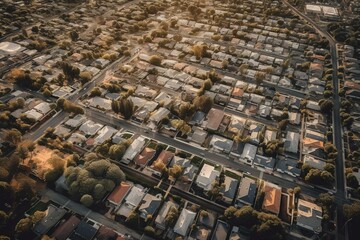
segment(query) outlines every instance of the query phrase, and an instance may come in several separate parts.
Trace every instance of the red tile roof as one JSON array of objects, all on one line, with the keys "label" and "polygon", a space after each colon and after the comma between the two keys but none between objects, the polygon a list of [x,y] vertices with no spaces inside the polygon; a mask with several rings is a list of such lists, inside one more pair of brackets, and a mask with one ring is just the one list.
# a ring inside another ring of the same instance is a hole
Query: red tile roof
[{"label": "red tile roof", "polygon": [[263,210],[265,210],[267,211],[275,214],[278,215],[280,211],[281,197],[281,189],[277,187],[274,187],[268,184],[265,184],[264,188],[265,196],[263,204]]},{"label": "red tile roof", "polygon": [[121,202],[125,197],[132,186],[132,185],[126,182],[121,182],[121,184],[114,189],[112,193],[111,193],[107,199],[108,201],[118,205],[118,204],[122,203]]},{"label": "red tile roof", "polygon": [[60,225],[56,229],[51,236],[51,237],[56,239],[57,240],[66,240],[75,229],[80,222],[81,220],[75,216],[73,215],[65,222]]},{"label": "red tile roof", "polygon": [[145,165],[154,155],[156,151],[156,150],[149,148],[145,148],[139,155],[135,157],[134,162],[139,165]]}]

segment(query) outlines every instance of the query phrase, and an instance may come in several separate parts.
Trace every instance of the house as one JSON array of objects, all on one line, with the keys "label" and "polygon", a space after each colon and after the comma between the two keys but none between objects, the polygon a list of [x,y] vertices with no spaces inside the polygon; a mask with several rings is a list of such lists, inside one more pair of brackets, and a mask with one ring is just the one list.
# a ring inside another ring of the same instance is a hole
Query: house
[{"label": "house", "polygon": [[162,201],[162,195],[160,194],[155,195],[157,196],[150,195],[152,194],[147,193],[142,200],[142,202],[139,208],[140,216],[143,219],[147,219],[148,214],[149,215],[153,216],[157,210],[160,206]]},{"label": "house", "polygon": [[136,185],[132,187],[130,191],[125,198],[125,201],[120,207],[117,211],[116,214],[123,217],[127,218],[131,213],[141,202],[146,193],[147,189],[143,187],[140,185]]},{"label": "house", "polygon": [[316,169],[323,170],[326,164],[326,162],[316,158],[314,156],[308,155],[304,155],[303,159],[303,163],[311,167]]},{"label": "house", "polygon": [[169,151],[163,150],[162,151],[158,157],[150,167],[147,168],[155,175],[160,176],[162,175],[162,170],[164,169],[159,169],[157,165],[160,163],[162,163],[165,167],[168,166],[172,159],[175,155],[175,154]]},{"label": "house", "polygon": [[45,214],[46,214],[41,220],[34,225],[33,230],[33,231],[36,235],[41,236],[45,234],[63,218],[67,211],[63,208],[59,208],[51,204],[50,204],[47,209]]},{"label": "house", "polygon": [[271,170],[272,171],[274,169],[276,161],[275,158],[263,156],[261,155],[256,155],[256,156],[253,163],[254,163],[254,165],[264,168],[267,170]]},{"label": "house", "polygon": [[171,209],[172,208],[178,209],[179,207],[179,205],[171,201],[166,201],[162,206],[155,220],[156,227],[162,230],[165,230],[167,226],[165,221],[167,216]]},{"label": "house", "polygon": [[185,209],[182,209],[181,213],[173,229],[175,233],[184,237],[187,236],[189,229],[193,222],[196,216],[196,213],[191,211],[184,208]]},{"label": "house", "polygon": [[187,135],[188,140],[189,140],[195,143],[200,145],[201,146],[205,142],[206,138],[208,135],[208,133],[201,128],[199,127],[194,126],[193,128],[192,126],[192,132]]},{"label": "house", "polygon": [[217,135],[213,135],[213,136],[210,142],[210,147],[214,149],[215,151],[220,152],[230,153],[233,143],[233,141]]},{"label": "house", "polygon": [[57,227],[54,232],[50,235],[51,237],[57,240],[66,240],[71,234],[79,224],[81,221],[77,216],[73,215],[71,217]]},{"label": "house", "polygon": [[48,114],[47,113],[51,111],[50,103],[45,102],[41,102],[43,103],[40,103],[34,107],[34,109],[44,115]]},{"label": "house", "polygon": [[252,165],[256,155],[257,151],[257,146],[254,145],[249,143],[246,143],[244,146],[242,153],[239,159],[239,160],[248,164]]},{"label": "house", "polygon": [[286,137],[286,139],[284,145],[285,151],[292,153],[297,153],[298,151],[299,144],[300,138],[300,134],[295,132],[288,131]]},{"label": "house", "polygon": [[227,223],[223,221],[219,220],[218,220],[213,234],[211,240],[220,240],[227,239],[228,231],[229,231],[229,227]]},{"label": "house", "polygon": [[301,121],[301,114],[297,112],[289,112],[289,122],[294,125],[299,125]]},{"label": "house", "polygon": [[212,108],[209,112],[203,125],[205,126],[205,129],[214,131],[218,130],[219,127],[225,114],[224,111],[218,109]]},{"label": "house", "polygon": [[108,111],[112,109],[111,105],[112,101],[111,100],[96,96],[92,98],[91,97],[88,101],[88,104],[92,107],[97,108],[99,109]]},{"label": "house", "polygon": [[72,118],[71,118],[64,123],[64,125],[69,127],[73,129],[74,129],[78,127],[85,122],[86,118],[85,116],[79,114],[77,115]]},{"label": "house", "polygon": [[156,150],[151,148],[146,148],[148,147],[144,148],[142,152],[136,156],[133,160],[135,163],[136,164],[142,166],[146,166],[150,159],[151,160],[153,158],[156,152]]},{"label": "house", "polygon": [[170,114],[170,111],[167,109],[163,107],[160,107],[159,109],[152,113],[153,114],[149,117],[149,121],[151,121],[156,127],[159,123],[159,122]]},{"label": "house", "polygon": [[76,228],[74,232],[70,235],[69,239],[72,240],[80,240],[78,239],[85,240],[92,240],[95,236],[97,232],[97,230],[95,227],[84,221],[81,221]]},{"label": "house", "polygon": [[134,140],[128,148],[125,153],[121,161],[127,164],[131,162],[139,152],[143,150],[142,149],[146,142],[144,137],[142,136],[140,136]]},{"label": "house", "polygon": [[30,109],[32,110],[29,110],[25,112],[24,113],[24,114],[26,117],[27,118],[37,122],[38,121],[44,116],[42,115],[44,114],[40,113],[34,109]]},{"label": "house", "polygon": [[196,180],[197,187],[198,186],[202,188],[206,191],[209,191],[211,188],[211,184],[220,176],[220,172],[217,170],[215,170],[215,167],[211,165],[205,164],[204,164]]},{"label": "house", "polygon": [[117,208],[119,206],[130,191],[131,187],[132,189],[132,185],[131,183],[122,181],[119,186],[115,187],[115,188],[112,192],[107,198],[107,200],[106,205],[108,206]]},{"label": "house", "polygon": [[277,133],[276,131],[266,129],[268,130],[265,131],[264,138],[264,143],[267,144],[267,143],[276,139]]},{"label": "house", "polygon": [[112,239],[115,240],[124,240],[126,239],[122,237],[117,234],[114,230],[103,225],[102,225],[98,230],[96,235],[94,239],[95,240],[108,240]]},{"label": "house", "polygon": [[230,205],[231,205],[233,201],[237,191],[239,181],[238,180],[225,175],[225,178],[224,183],[225,187],[223,188],[221,188],[222,197],[224,202],[229,204]]},{"label": "house", "polygon": [[267,212],[272,213],[276,215],[278,215],[280,211],[281,197],[281,187],[278,186],[274,184],[267,182],[266,182],[263,188],[263,192],[265,193],[264,201],[263,202],[262,209]]},{"label": "house", "polygon": [[181,178],[183,182],[192,182],[195,177],[195,174],[198,169],[198,167],[197,167],[191,163],[191,160],[190,160],[176,156],[175,156],[171,162],[170,165],[172,168],[174,165],[178,165],[180,166],[184,169],[182,174]]},{"label": "house", "polygon": [[102,124],[96,123],[90,120],[87,120],[87,121],[83,123],[79,129],[79,130],[87,136],[92,136],[96,134],[103,126]]},{"label": "house", "polygon": [[290,159],[278,159],[277,163],[276,164],[276,170],[281,173],[285,173],[291,176],[295,177],[299,177],[301,173],[301,169],[296,166],[298,165],[297,161],[289,158]]},{"label": "house", "polygon": [[315,233],[321,233],[322,229],[322,208],[319,206],[313,203],[306,201],[302,199],[299,199],[298,204],[297,226],[314,232]]},{"label": "house", "polygon": [[254,203],[255,198],[256,196],[257,186],[256,181],[248,177],[244,177],[243,179],[242,177],[240,184],[237,198],[235,204],[237,206],[248,205],[252,206]]},{"label": "house", "polygon": [[102,144],[103,143],[112,137],[112,135],[119,131],[109,126],[105,126],[105,127],[100,130],[99,129],[98,135],[94,140],[94,145]]}]

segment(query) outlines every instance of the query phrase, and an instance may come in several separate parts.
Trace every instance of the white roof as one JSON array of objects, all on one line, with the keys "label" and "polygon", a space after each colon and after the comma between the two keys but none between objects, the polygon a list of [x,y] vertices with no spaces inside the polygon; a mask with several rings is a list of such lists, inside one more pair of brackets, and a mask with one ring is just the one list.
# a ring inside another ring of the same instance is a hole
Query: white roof
[{"label": "white roof", "polygon": [[83,123],[79,129],[79,130],[83,132],[84,134],[89,135],[91,136],[96,134],[103,126],[103,125],[94,122],[90,120],[87,120],[84,124]]},{"label": "white roof", "polygon": [[255,157],[257,150],[257,146],[253,145],[249,143],[246,143],[244,147],[243,151],[241,155],[241,158],[248,160],[254,161]]},{"label": "white roof", "polygon": [[286,151],[288,152],[297,153],[298,151],[298,147],[300,138],[300,134],[295,132],[288,131],[286,137],[286,141],[284,146]]},{"label": "white roof", "polygon": [[70,119],[64,123],[66,125],[70,127],[75,128],[81,125],[86,119],[83,115],[77,114],[79,115],[77,115],[71,119]]},{"label": "white roof", "polygon": [[15,54],[23,49],[22,48],[19,44],[18,44],[10,42],[0,42],[0,51],[2,51],[6,53],[7,54]]},{"label": "white roof", "polygon": [[138,206],[142,200],[145,195],[145,189],[140,186],[133,186],[131,189],[130,193],[127,196],[125,200],[127,205],[130,206],[134,207],[134,208]]},{"label": "white roof", "polygon": [[196,216],[196,213],[186,209],[183,209],[174,227],[174,232],[182,236],[186,236],[190,226],[193,222]]},{"label": "white roof", "polygon": [[25,114],[27,118],[32,119],[34,119],[36,121],[40,120],[43,116],[44,115],[38,112],[34,109],[32,109],[30,110],[25,112],[24,114]]},{"label": "white roof", "polygon": [[149,120],[156,122],[157,122],[161,121],[164,117],[169,116],[167,115],[171,112],[167,109],[162,107],[158,109],[154,114],[150,116]]},{"label": "white roof", "polygon": [[205,190],[207,191],[211,189],[211,185],[216,178],[220,175],[220,172],[216,170],[215,170],[214,166],[208,165],[209,164],[204,164],[196,180],[196,184],[201,187]]},{"label": "white roof", "polygon": [[102,98],[97,96],[95,97],[94,97],[90,99],[89,98],[89,102],[90,106],[97,108],[99,108],[107,110],[111,110],[111,103],[112,101],[108,99]]},{"label": "white roof", "polygon": [[43,103],[40,103],[34,107],[34,109],[41,113],[45,115],[46,114],[51,110],[50,105],[50,104],[46,102],[41,102]]},{"label": "white roof", "polygon": [[118,130],[115,129],[109,126],[105,126],[105,127],[101,129],[98,133],[98,136],[95,138],[94,143],[95,145],[100,144],[101,144],[112,137],[112,135],[118,131]]},{"label": "white roof", "polygon": [[321,13],[321,7],[318,5],[307,4],[306,6],[306,10],[309,11],[315,12],[317,13]]},{"label": "white roof", "polygon": [[132,143],[128,148],[125,153],[123,157],[123,159],[131,161],[142,149],[145,144],[145,138],[141,136],[140,136],[132,142]]}]

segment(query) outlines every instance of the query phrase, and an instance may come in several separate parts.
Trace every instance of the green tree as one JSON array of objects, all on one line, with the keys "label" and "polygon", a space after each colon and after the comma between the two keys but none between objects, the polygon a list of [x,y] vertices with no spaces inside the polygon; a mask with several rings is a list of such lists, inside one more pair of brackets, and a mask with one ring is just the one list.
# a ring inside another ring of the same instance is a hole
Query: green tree
[{"label": "green tree", "polygon": [[213,105],[213,100],[210,96],[202,95],[203,96],[199,96],[194,99],[194,103],[195,107],[201,111],[206,113],[209,112]]},{"label": "green tree", "polygon": [[349,187],[356,189],[359,187],[359,183],[355,175],[351,173],[347,174],[346,178],[346,182]]},{"label": "green tree", "polygon": [[13,144],[14,145],[16,145],[21,142],[22,138],[22,136],[21,132],[14,128],[13,129],[5,130],[4,129],[4,134],[3,138],[4,140],[9,142]]},{"label": "green tree", "polygon": [[88,194],[86,194],[82,196],[80,200],[81,203],[87,207],[91,206],[93,204],[94,200],[92,196]]}]

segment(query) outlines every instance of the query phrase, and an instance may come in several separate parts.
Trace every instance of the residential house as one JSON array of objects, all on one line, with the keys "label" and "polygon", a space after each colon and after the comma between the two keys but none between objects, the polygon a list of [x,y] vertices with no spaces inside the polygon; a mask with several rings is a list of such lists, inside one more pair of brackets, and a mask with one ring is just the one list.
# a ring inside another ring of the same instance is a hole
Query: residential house
[{"label": "residential house", "polygon": [[96,123],[90,120],[87,120],[87,121],[83,123],[79,129],[84,135],[88,137],[90,136],[94,136],[103,126],[102,124]]},{"label": "residential house", "polygon": [[140,153],[140,152],[144,146],[146,142],[145,138],[142,136],[140,136],[134,140],[128,148],[125,153],[121,161],[127,164],[131,162],[135,157],[136,155]]},{"label": "residential house", "polygon": [[175,156],[171,162],[170,165],[172,168],[174,165],[178,165],[180,166],[184,169],[182,174],[181,178],[183,182],[191,182],[194,180],[196,172],[198,169],[198,167],[197,167],[191,163],[191,160]]},{"label": "residential house", "polygon": [[229,230],[229,226],[226,222],[219,220],[218,220],[213,234],[211,240],[220,240],[227,239],[227,237]]},{"label": "residential house", "polygon": [[51,204],[50,204],[47,209],[45,213],[46,215],[39,221],[34,225],[33,230],[34,233],[39,236],[45,235],[49,230],[53,227],[63,218],[67,211],[63,208],[59,208]]},{"label": "residential house", "polygon": [[202,146],[206,139],[208,135],[208,132],[204,131],[202,128],[195,126],[192,127],[192,132],[187,135],[187,139],[201,146]]},{"label": "residential house", "polygon": [[212,184],[220,175],[220,172],[217,170],[215,170],[215,167],[211,165],[205,164],[204,164],[196,180],[196,184],[200,187],[207,191],[211,190]]},{"label": "residential house", "polygon": [[185,209],[182,209],[181,213],[173,229],[175,233],[184,237],[187,236],[189,230],[196,216],[196,213],[184,208]]},{"label": "residential house", "polygon": [[172,159],[175,155],[175,154],[169,151],[163,150],[162,151],[158,157],[150,167],[148,167],[148,171],[149,170],[155,175],[160,177],[162,174],[162,170],[164,169],[159,169],[158,167],[159,163],[161,166],[161,162],[166,168],[168,166]]},{"label": "residential house", "polygon": [[78,127],[83,124],[86,120],[86,117],[82,115],[79,114],[77,115],[72,118],[71,118],[64,123],[64,125],[70,127],[72,129],[74,129]]},{"label": "residential house", "polygon": [[155,111],[149,118],[150,124],[152,129],[155,129],[157,127],[161,120],[168,116],[170,113],[171,112],[167,109],[163,107],[161,107]]},{"label": "residential house", "polygon": [[224,111],[222,111],[218,109],[212,108],[209,112],[203,125],[206,127],[204,128],[210,130],[214,131],[218,130],[219,127],[221,123],[223,118],[225,115]]},{"label": "residential house", "polygon": [[281,187],[278,186],[274,184],[267,182],[266,182],[263,188],[263,192],[265,193],[264,201],[263,202],[262,209],[267,212],[272,213],[276,215],[278,215],[280,211],[281,197]]},{"label": "residential house", "polygon": [[171,208],[179,209],[179,205],[171,201],[166,201],[162,206],[155,220],[155,223],[156,227],[162,230],[165,230],[167,226],[166,222],[166,218]]},{"label": "residential house", "polygon": [[297,153],[298,151],[300,138],[300,134],[295,132],[288,131],[286,137],[286,139],[284,145],[285,151],[292,153]]},{"label": "residential house", "polygon": [[304,155],[303,159],[303,163],[311,167],[316,169],[323,170],[326,164],[326,162],[316,158],[314,156],[308,155]]},{"label": "residential house", "polygon": [[142,200],[141,204],[139,208],[140,216],[143,219],[147,219],[148,215],[153,216],[155,216],[154,215],[159,207],[160,207],[162,200],[162,195],[160,194],[155,195],[157,196],[150,195],[152,194],[147,193]]},{"label": "residential house", "polygon": [[126,182],[122,181],[119,186],[115,187],[115,188],[112,192],[107,198],[107,200],[106,205],[112,207],[116,208],[121,205],[122,202],[130,191],[133,185],[129,182]]},{"label": "residential house", "polygon": [[252,165],[256,155],[257,151],[257,146],[254,145],[249,143],[246,143],[243,148],[242,154],[241,155],[239,159],[241,161],[248,164]]},{"label": "residential house", "polygon": [[71,234],[79,224],[81,221],[77,216],[73,215],[71,217],[57,227],[54,232],[49,236],[52,238],[53,238],[57,240],[66,240]]},{"label": "residential house", "polygon": [[225,187],[221,189],[222,197],[223,201],[228,204],[231,205],[237,192],[238,186],[239,181],[226,175],[225,174],[225,178],[224,183]]},{"label": "residential house", "polygon": [[256,155],[256,156],[253,163],[254,163],[254,165],[264,168],[271,171],[274,169],[276,161],[275,158],[263,156],[264,155]]},{"label": "residential house", "polygon": [[122,216],[126,218],[131,214],[131,213],[141,202],[146,193],[147,189],[143,187],[140,185],[136,185],[132,187],[130,191],[125,198],[125,201],[118,209],[116,213],[118,216]]},{"label": "residential house", "polygon": [[142,166],[142,167],[147,165],[148,162],[155,156],[156,150],[151,148],[145,147],[141,153],[136,156],[133,160],[135,163],[136,164]]},{"label": "residential house", "polygon": [[297,161],[289,158],[290,159],[278,159],[277,163],[276,164],[276,170],[281,173],[285,173],[291,176],[295,177],[299,177],[301,173],[301,169],[297,167],[298,163]]},{"label": "residential house", "polygon": [[92,240],[95,236],[97,232],[97,228],[84,221],[81,221],[76,228],[74,232],[70,235],[69,239],[72,240],[80,240],[78,239],[85,240]]},{"label": "residential house", "polygon": [[256,181],[248,177],[243,177],[241,180],[240,184],[237,198],[235,204],[237,206],[248,205],[252,206],[254,204],[255,196],[256,198],[257,186]]},{"label": "residential house", "polygon": [[297,213],[298,211],[297,220],[297,226],[312,231],[317,234],[322,232],[322,208],[319,206],[313,203],[300,199],[298,200],[298,204]]},{"label": "residential house", "polygon": [[213,136],[210,142],[210,147],[215,150],[215,151],[220,152],[230,153],[233,143],[233,141],[217,135],[213,135]]},{"label": "residential house", "polygon": [[112,137],[112,135],[119,131],[109,126],[105,126],[105,127],[100,130],[99,129],[98,135],[94,140],[94,145],[102,144],[103,143]]}]

